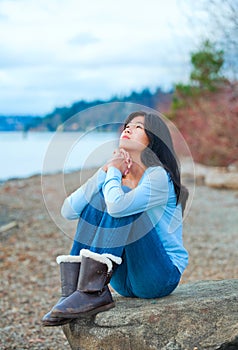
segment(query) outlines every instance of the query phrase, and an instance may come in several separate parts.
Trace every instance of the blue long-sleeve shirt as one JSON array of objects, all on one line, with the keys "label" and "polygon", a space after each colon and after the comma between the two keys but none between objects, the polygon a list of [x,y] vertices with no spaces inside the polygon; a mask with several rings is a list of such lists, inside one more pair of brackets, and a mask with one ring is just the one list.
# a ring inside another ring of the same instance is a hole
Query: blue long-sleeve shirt
[{"label": "blue long-sleeve shirt", "polygon": [[188,262],[188,254],[183,245],[182,232],[182,209],[180,204],[176,205],[176,196],[173,183],[167,172],[160,166],[156,166],[147,168],[139,182],[137,187],[128,192],[124,192],[121,185],[122,175],[120,171],[114,167],[109,167],[107,173],[100,169],[83,185],[69,196],[64,202],[61,212],[64,217],[70,220],[79,218],[81,213],[84,208],[91,200],[94,195],[102,189],[108,213],[112,216],[118,218],[140,213],[146,211],[165,249],[171,260],[182,274]]}]

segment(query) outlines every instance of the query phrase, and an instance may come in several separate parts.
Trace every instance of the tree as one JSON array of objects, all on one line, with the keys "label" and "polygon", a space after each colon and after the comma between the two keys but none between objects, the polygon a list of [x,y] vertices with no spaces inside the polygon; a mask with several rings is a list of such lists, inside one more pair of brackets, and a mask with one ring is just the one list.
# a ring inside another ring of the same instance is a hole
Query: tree
[{"label": "tree", "polygon": [[216,49],[215,44],[211,43],[209,40],[205,40],[202,44],[199,51],[191,54],[191,62],[193,66],[192,71],[190,75],[191,84],[197,86],[201,89],[215,90],[216,86],[222,79],[220,72],[224,62],[224,51]]},{"label": "tree", "polygon": [[172,110],[176,111],[179,108],[181,108],[192,102],[190,98],[192,97],[196,97],[207,91],[216,91],[217,87],[225,81],[221,74],[221,69],[224,62],[223,54],[224,56],[223,50],[217,50],[215,44],[210,42],[209,40],[205,40],[201,45],[198,51],[191,53],[191,58],[192,70],[190,74],[190,82],[186,85],[181,83],[175,84],[175,90],[173,98],[172,106]]},{"label": "tree", "polygon": [[234,87],[238,88],[238,84],[231,84],[221,76],[221,69],[224,62],[223,54],[223,50],[217,50],[215,45],[206,39],[197,52],[191,54],[191,63],[193,67],[190,76],[189,85],[177,84],[173,98],[172,111],[169,116],[173,117],[175,123],[178,128],[187,142],[191,151],[195,161],[203,164],[217,166],[226,166],[236,161],[238,149],[237,135],[238,131],[238,124],[237,95],[234,94]]}]

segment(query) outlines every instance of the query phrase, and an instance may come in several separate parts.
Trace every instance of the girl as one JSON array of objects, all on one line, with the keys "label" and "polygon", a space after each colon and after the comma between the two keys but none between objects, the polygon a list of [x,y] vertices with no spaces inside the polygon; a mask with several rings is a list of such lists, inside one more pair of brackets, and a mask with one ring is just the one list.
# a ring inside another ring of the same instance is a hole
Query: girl
[{"label": "girl", "polygon": [[175,289],[188,262],[188,254],[183,245],[182,234],[182,215],[188,195],[187,191],[181,184],[179,167],[176,158],[169,129],[161,118],[155,114],[140,111],[130,114],[125,123],[119,142],[119,148],[115,150],[112,158],[91,178],[65,200],[62,209],[62,215],[66,218],[71,220],[75,219],[79,220],[76,233],[70,255],[62,256],[57,258],[61,271],[62,297],[52,309],[41,319],[44,326],[62,325],[75,318],[96,314],[114,307],[114,303],[108,286],[109,282],[118,293],[125,297],[156,298],[168,295]]}]

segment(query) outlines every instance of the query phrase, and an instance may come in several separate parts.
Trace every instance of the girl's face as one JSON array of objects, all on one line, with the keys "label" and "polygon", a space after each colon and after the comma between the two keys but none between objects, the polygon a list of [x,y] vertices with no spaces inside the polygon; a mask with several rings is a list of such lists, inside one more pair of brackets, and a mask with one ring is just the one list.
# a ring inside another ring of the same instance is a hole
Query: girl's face
[{"label": "girl's face", "polygon": [[137,116],[130,121],[122,132],[120,138],[119,148],[123,148],[129,151],[132,150],[136,150],[141,152],[143,150],[148,146],[149,142],[148,136],[146,135],[144,127],[144,116]]}]

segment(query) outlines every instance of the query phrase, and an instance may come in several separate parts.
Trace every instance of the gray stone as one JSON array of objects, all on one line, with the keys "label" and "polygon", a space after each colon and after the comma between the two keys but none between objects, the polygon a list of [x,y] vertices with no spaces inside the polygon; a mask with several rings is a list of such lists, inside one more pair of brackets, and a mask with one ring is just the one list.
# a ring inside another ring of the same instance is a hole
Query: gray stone
[{"label": "gray stone", "polygon": [[194,163],[190,158],[182,158],[181,161],[181,168],[182,180],[185,182],[189,180],[199,185],[205,185],[209,187],[236,190],[238,189],[238,162],[234,162],[227,167],[215,167],[203,165],[198,163]]},{"label": "gray stone", "polygon": [[208,172],[206,177],[205,178],[205,185],[216,188],[222,188],[236,190],[238,189],[238,173],[236,172],[231,172],[225,171],[221,169],[215,169],[213,170]]},{"label": "gray stone", "polygon": [[164,298],[153,299],[124,298],[117,295],[113,296],[117,307],[106,312],[100,313],[96,316],[72,321],[62,328],[72,349],[77,350],[173,350],[229,350],[238,349],[238,306],[237,302],[238,290],[238,280],[225,280],[221,281],[201,281],[180,285],[171,295]]}]

